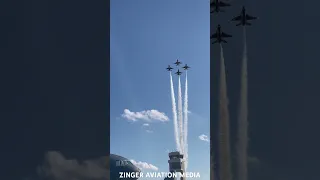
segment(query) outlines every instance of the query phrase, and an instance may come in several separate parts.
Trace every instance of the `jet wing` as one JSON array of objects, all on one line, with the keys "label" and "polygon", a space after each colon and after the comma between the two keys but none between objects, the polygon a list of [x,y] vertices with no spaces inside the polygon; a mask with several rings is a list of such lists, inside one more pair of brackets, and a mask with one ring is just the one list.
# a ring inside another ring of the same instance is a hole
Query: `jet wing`
[{"label": "jet wing", "polygon": [[221,33],[221,37],[232,37],[232,36],[223,32]]},{"label": "jet wing", "polygon": [[218,5],[221,7],[231,6],[230,5],[230,4],[219,1]]},{"label": "jet wing", "polygon": [[252,20],[257,19],[257,17],[249,16],[251,15],[246,15],[246,20]]},{"label": "jet wing", "polygon": [[215,33],[211,35],[210,38],[210,39],[217,38],[217,33]]},{"label": "jet wing", "polygon": [[241,16],[237,16],[235,17],[230,21],[237,21],[241,20]]}]

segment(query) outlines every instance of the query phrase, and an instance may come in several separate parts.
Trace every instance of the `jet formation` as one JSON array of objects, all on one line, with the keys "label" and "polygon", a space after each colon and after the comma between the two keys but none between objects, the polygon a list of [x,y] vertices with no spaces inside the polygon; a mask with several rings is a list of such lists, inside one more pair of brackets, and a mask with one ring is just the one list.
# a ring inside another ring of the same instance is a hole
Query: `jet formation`
[{"label": "jet formation", "polygon": [[[177,59],[175,63],[173,63],[177,66],[180,66],[181,62]],[[185,66],[181,67],[185,70],[188,70],[190,68],[186,63]],[[168,71],[173,71],[171,70],[175,68],[172,68],[169,64],[168,66],[166,69]],[[174,73],[179,76],[182,74],[182,73],[178,68],[177,72]]]},{"label": "jet formation", "polygon": [[[258,18],[247,14],[246,11],[245,7],[243,5],[240,15],[237,16],[231,19],[231,21],[239,21],[239,23],[235,25],[237,26],[241,26],[239,25],[245,26],[249,26],[252,24],[247,21],[258,19]],[[223,43],[227,43],[227,41],[222,38],[227,38],[232,37],[232,35],[225,33],[221,31],[221,27],[220,23],[217,27],[216,32],[210,36],[210,39],[215,39],[215,41],[211,44],[219,43],[219,44]],[[231,6],[230,4],[223,2],[220,0],[213,0],[210,4],[210,9],[212,9],[214,10],[210,11],[211,14],[216,13],[223,12],[225,11],[220,8],[222,7],[226,7]]]}]

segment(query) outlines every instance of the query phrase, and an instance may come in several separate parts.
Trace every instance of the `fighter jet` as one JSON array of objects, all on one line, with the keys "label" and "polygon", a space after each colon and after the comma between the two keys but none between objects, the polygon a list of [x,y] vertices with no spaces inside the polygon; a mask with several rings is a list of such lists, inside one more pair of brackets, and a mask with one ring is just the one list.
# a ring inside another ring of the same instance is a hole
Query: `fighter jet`
[{"label": "fighter jet", "polygon": [[232,37],[232,36],[221,31],[221,28],[220,23],[217,27],[216,33],[214,33],[214,34],[210,36],[210,40],[211,39],[215,38],[216,39],[212,44],[218,43],[220,44],[222,42],[227,43],[227,41],[221,38],[225,38]]},{"label": "fighter jet", "polygon": [[179,68],[178,71],[174,74],[177,74],[179,76],[183,73],[179,71]]},{"label": "fighter jet", "polygon": [[239,16],[234,17],[231,21],[241,21],[237,24],[235,25],[238,26],[243,25],[241,26],[251,25],[251,23],[246,22],[249,20],[254,20],[258,18],[256,17],[254,17],[247,14],[246,13],[245,7],[243,5],[242,10]]},{"label": "fighter jet", "polygon": [[186,63],[185,66],[183,68],[184,70],[188,70],[190,68]]},{"label": "fighter jet", "polygon": [[174,64],[176,64],[176,66],[180,65],[181,63],[178,59],[177,60]]},{"label": "fighter jet", "polygon": [[222,2],[221,0],[214,0],[214,1],[210,3],[210,9],[213,8],[213,11],[209,12],[212,13],[224,12],[225,11],[220,8],[223,7],[231,6],[230,4]]},{"label": "fighter jet", "polygon": [[169,72],[170,71],[173,69],[169,64],[168,67],[166,68]]}]

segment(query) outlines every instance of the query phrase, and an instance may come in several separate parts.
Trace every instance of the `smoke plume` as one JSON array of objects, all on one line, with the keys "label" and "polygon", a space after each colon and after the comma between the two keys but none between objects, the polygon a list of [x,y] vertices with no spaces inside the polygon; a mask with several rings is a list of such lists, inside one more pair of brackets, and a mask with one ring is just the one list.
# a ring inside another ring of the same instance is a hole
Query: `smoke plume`
[{"label": "smoke plume", "polygon": [[188,85],[187,74],[187,70],[186,72],[185,87],[184,104],[184,147],[185,151],[184,149],[185,162],[185,166],[187,169],[188,161],[188,140],[187,142],[188,134]]},{"label": "smoke plume", "polygon": [[229,136],[229,114],[228,105],[227,90],[226,77],[225,68],[225,64],[222,45],[220,45],[221,51],[220,72],[220,84],[219,97],[220,102],[219,113],[219,144],[219,152],[218,154],[220,155],[219,160],[220,172],[219,172],[221,180],[230,180],[232,179],[231,168],[230,147]]},{"label": "smoke plume", "polygon": [[176,104],[175,99],[174,88],[173,84],[172,75],[170,71],[170,80],[171,92],[172,108],[173,117],[174,129],[174,133],[176,144],[176,149],[177,151],[181,151],[181,148],[179,139],[179,135],[178,126],[177,117]]},{"label": "smoke plume", "polygon": [[247,157],[248,135],[248,100],[247,93],[248,95],[247,88],[247,53],[246,34],[246,30],[244,26],[243,33],[244,42],[243,57],[242,63],[241,78],[241,82],[240,101],[238,119],[238,132],[237,153],[237,175],[239,180],[246,180],[248,179],[247,170],[247,161],[248,157]]},{"label": "smoke plume", "polygon": [[182,95],[181,86],[180,75],[178,78],[178,113],[179,129],[180,130],[179,133],[180,137],[181,153],[185,154],[184,153],[184,149],[183,134],[183,114],[182,99]]}]

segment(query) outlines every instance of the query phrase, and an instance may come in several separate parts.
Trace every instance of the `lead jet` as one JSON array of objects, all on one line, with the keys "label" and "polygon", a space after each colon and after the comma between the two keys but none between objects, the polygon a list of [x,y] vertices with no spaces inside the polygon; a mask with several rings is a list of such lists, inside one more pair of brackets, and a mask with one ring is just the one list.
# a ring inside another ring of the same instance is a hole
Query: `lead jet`
[{"label": "lead jet", "polygon": [[190,68],[186,63],[185,66],[183,68],[184,70],[188,70]]},{"label": "lead jet", "polygon": [[249,20],[254,20],[258,18],[256,17],[254,17],[247,14],[246,13],[245,7],[243,5],[242,10],[239,16],[234,17],[231,21],[241,21],[237,24],[235,25],[238,26],[243,25],[241,26],[251,25],[251,23],[246,22]]},{"label": "lead jet", "polygon": [[169,64],[168,67],[166,68],[169,72],[170,71],[173,69]]},{"label": "lead jet", "polygon": [[213,13],[217,12],[216,13],[220,12],[224,12],[225,11],[220,8],[223,7],[231,6],[230,4],[222,2],[223,1],[218,0],[214,0],[214,1],[210,3],[210,9],[213,8],[213,9],[214,10],[209,13]]},{"label": "lead jet", "polygon": [[179,71],[179,68],[178,71],[174,74],[177,74],[179,76],[183,73]]},{"label": "lead jet", "polygon": [[214,34],[210,36],[210,40],[211,39],[215,38],[216,39],[212,44],[218,43],[220,44],[222,42],[227,43],[227,41],[221,38],[225,38],[232,37],[232,36],[221,31],[221,28],[220,23],[217,27],[216,33],[214,33]]},{"label": "lead jet", "polygon": [[177,60],[174,64],[176,64],[176,66],[179,66],[181,63],[178,59]]}]

